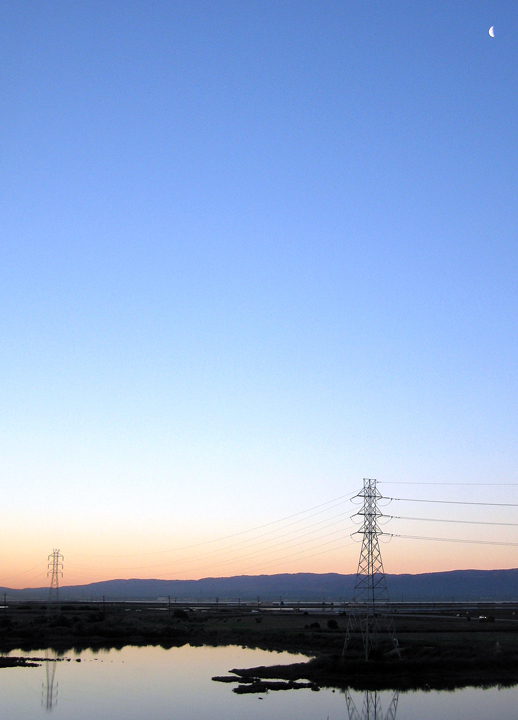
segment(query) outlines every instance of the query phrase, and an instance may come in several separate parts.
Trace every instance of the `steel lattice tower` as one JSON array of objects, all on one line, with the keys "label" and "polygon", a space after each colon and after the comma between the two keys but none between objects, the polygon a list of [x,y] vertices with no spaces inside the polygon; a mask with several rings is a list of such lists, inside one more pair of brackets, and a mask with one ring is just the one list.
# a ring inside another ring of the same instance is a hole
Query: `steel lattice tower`
[{"label": "steel lattice tower", "polygon": [[52,553],[48,557],[49,562],[48,565],[48,571],[47,576],[51,576],[51,580],[49,590],[49,596],[48,601],[47,614],[50,614],[52,604],[58,605],[59,599],[59,577],[63,575],[63,562],[64,558],[59,549],[54,549]]},{"label": "steel lattice tower", "polygon": [[379,543],[379,537],[383,533],[378,524],[378,520],[383,514],[378,507],[378,501],[382,497],[376,486],[376,479],[363,478],[363,489],[357,496],[363,498],[363,507],[357,514],[363,517],[362,527],[356,532],[363,535],[352,605],[352,612],[349,617],[344,649],[344,655],[352,633],[359,623],[363,642],[365,660],[368,661],[373,650],[378,647],[380,632],[388,633],[398,653],[399,649],[392,622],[388,615],[390,609],[388,592]]}]

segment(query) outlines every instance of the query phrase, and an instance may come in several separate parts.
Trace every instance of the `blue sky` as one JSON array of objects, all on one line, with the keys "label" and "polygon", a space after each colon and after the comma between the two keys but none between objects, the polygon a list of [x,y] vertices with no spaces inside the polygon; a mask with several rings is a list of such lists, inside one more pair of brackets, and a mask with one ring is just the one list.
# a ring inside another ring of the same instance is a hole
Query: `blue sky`
[{"label": "blue sky", "polygon": [[[6,493],[2,561],[5,567],[30,568],[57,546],[68,557],[125,549],[154,552],[251,528],[359,489],[365,475],[385,481],[517,482],[517,211],[518,12],[512,2],[410,3],[311,1],[49,2],[23,1],[2,5],[0,28],[1,139],[0,362],[0,447]],[[463,566],[513,566],[513,557],[455,553],[429,555],[422,570]],[[336,552],[275,570],[355,571],[338,546]],[[474,485],[472,492],[483,500],[494,495]]]}]

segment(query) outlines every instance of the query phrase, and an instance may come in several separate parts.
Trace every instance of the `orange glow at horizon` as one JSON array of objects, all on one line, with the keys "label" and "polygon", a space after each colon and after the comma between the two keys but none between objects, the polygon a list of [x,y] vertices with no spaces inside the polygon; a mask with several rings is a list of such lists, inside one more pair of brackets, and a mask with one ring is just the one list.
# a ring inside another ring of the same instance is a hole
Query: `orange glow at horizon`
[{"label": "orange glow at horizon", "polygon": [[[16,548],[16,552],[4,552],[0,559],[0,586],[16,589],[48,586],[48,555],[57,547],[65,557],[61,585],[80,585],[116,579],[196,580],[201,578],[246,575],[310,573],[356,574],[361,545],[361,499],[352,493],[274,521],[263,514],[252,518],[246,514],[193,524],[188,516],[172,525],[163,516],[160,522],[151,519],[129,527],[127,519],[121,514],[108,520],[108,516],[77,515],[62,520],[58,533],[47,527],[41,515],[35,513],[22,528],[14,514],[0,527],[0,548]],[[412,503],[387,496],[380,503],[385,514],[380,519],[380,546],[385,572],[389,574],[416,574],[467,569],[503,569],[516,567],[514,537],[513,506],[499,508],[491,518],[498,521],[491,528],[483,503],[465,508],[461,517],[458,505],[425,505],[425,510],[417,509]],[[488,527],[481,542],[480,523]],[[425,488],[428,503],[433,502],[429,488]]]},{"label": "orange glow at horizon", "polygon": [[[61,586],[80,585],[117,579],[197,580],[208,577],[229,577],[241,575],[264,575],[306,573],[356,574],[361,543],[350,541],[325,552],[316,552],[314,557],[298,554],[296,549],[288,549],[268,558],[240,556],[222,545],[213,547],[210,553],[194,553],[184,556],[174,553],[139,556],[111,557],[82,554],[59,547],[65,558]],[[416,574],[467,569],[503,569],[516,567],[513,548],[492,546],[457,545],[453,552],[450,544],[424,541],[394,541],[381,546],[385,572],[389,574]],[[3,558],[0,585],[7,588],[18,589],[33,587],[44,587],[48,585],[48,561],[37,557],[31,552],[22,552],[15,559]]]}]

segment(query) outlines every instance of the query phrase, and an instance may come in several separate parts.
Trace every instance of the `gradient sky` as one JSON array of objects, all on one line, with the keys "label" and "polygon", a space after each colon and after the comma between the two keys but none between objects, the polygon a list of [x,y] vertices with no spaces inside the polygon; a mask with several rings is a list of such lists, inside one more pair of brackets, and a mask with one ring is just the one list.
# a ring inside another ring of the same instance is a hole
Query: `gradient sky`
[{"label": "gradient sky", "polygon": [[[350,542],[350,500],[312,519],[304,511],[361,489],[363,477],[377,477],[386,496],[518,503],[517,421],[518,11],[512,2],[370,2],[287,0],[92,1],[21,0],[1,5],[0,322],[0,447],[3,484],[0,530],[0,586],[46,585],[47,555],[56,547],[65,555],[65,585],[117,577],[195,577],[268,572],[355,572],[359,546]],[[517,547],[469,545],[393,538],[383,549],[386,572],[419,572],[470,567],[517,567]],[[514,542],[517,528],[442,525],[390,520],[387,532]],[[394,515],[518,522],[518,509],[400,504],[390,505]],[[276,555],[246,531],[300,512],[296,548],[281,547],[285,524],[269,526],[280,542]],[[325,521],[313,543],[309,522]],[[328,525],[338,510],[345,513],[342,525]]]}]

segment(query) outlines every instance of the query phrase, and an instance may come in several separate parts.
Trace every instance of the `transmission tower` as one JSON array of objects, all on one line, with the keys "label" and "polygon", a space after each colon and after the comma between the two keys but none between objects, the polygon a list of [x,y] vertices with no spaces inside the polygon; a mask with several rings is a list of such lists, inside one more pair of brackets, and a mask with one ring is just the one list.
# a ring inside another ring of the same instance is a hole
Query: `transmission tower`
[{"label": "transmission tower", "polygon": [[378,501],[382,497],[376,486],[376,479],[363,478],[363,489],[357,497],[363,497],[363,507],[357,514],[363,517],[362,527],[356,532],[363,535],[352,605],[352,610],[349,614],[348,624],[343,653],[344,655],[354,630],[359,626],[362,637],[365,660],[369,661],[372,651],[378,648],[380,632],[385,632],[390,636],[397,654],[400,654],[392,620],[389,614],[390,609],[388,592],[379,543],[379,537],[383,533],[378,524],[378,519],[383,514],[378,507]]},{"label": "transmission tower", "polygon": [[58,606],[59,600],[59,577],[63,575],[63,562],[64,558],[59,549],[54,549],[52,553],[48,557],[49,560],[47,577],[51,577],[48,600],[47,615],[49,615],[51,610],[52,605]]}]

